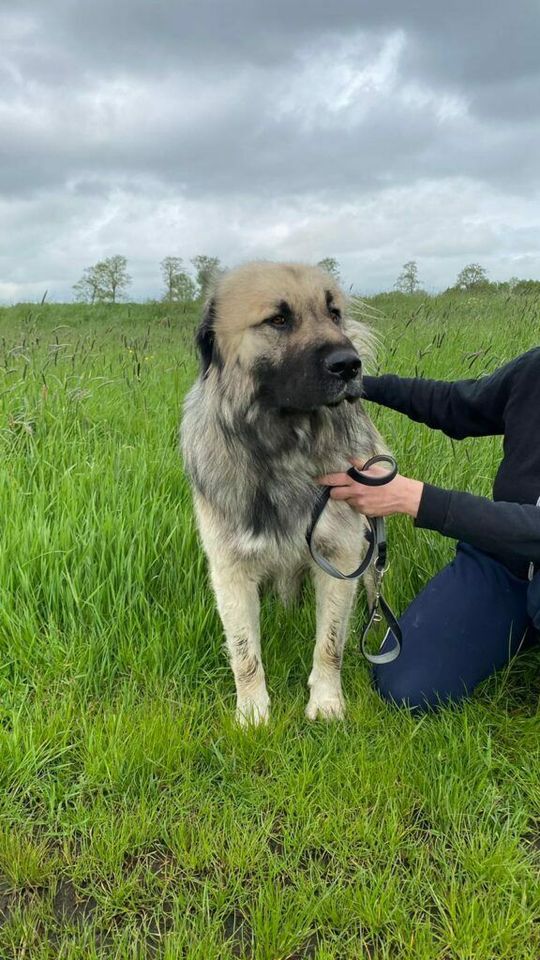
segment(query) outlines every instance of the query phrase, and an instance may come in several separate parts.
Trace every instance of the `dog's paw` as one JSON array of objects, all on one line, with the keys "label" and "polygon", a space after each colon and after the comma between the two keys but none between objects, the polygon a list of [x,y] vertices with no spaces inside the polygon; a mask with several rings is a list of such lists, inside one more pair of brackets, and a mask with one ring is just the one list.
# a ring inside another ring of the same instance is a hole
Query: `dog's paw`
[{"label": "dog's paw", "polygon": [[305,712],[307,719],[313,721],[318,719],[329,720],[333,720],[342,719],[345,715],[345,703],[341,692],[319,691],[312,689],[309,701]]},{"label": "dog's paw", "polygon": [[235,716],[237,724],[242,727],[255,726],[265,724],[269,721],[270,713],[270,700],[267,694],[254,698],[246,698],[238,699]]}]

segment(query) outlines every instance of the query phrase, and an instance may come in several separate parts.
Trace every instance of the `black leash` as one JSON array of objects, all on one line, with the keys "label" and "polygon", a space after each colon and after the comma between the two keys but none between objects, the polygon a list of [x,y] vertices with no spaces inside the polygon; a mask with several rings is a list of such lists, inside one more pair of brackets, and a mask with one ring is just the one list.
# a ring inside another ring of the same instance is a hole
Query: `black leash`
[{"label": "black leash", "polygon": [[[401,652],[402,632],[394,614],[381,592],[384,574],[388,568],[386,530],[384,519],[367,517],[371,533],[367,537],[369,545],[366,555],[356,570],[351,573],[344,573],[336,568],[316,550],[313,544],[313,538],[316,526],[330,498],[331,486],[325,486],[315,502],[306,538],[311,556],[321,569],[334,578],[345,580],[355,580],[362,576],[373,563],[375,571],[376,592],[374,602],[361,637],[360,649],[364,657],[372,664],[382,664],[391,662],[397,658]],[[369,476],[352,466],[347,472],[350,477],[361,484],[372,486],[380,486],[389,483],[396,477],[398,470],[396,461],[389,455],[379,455],[373,457],[364,464],[364,470],[380,462],[390,464],[390,470],[382,476]],[[373,627],[382,621],[383,617],[394,640],[393,647],[384,653],[372,654],[367,649],[367,639]]]}]

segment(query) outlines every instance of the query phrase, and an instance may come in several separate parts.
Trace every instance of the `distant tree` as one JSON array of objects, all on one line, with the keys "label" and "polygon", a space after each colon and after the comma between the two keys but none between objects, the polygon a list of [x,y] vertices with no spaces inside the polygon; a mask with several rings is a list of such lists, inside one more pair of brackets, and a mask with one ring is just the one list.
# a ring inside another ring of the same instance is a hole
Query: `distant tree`
[{"label": "distant tree", "polygon": [[477,289],[488,286],[490,282],[488,278],[487,271],[480,264],[472,263],[463,268],[456,279],[455,288],[463,290],[470,290]]},{"label": "distant tree", "polygon": [[93,303],[100,298],[100,278],[96,266],[85,268],[81,278],[77,283],[73,285],[77,300]]},{"label": "distant tree", "polygon": [[123,256],[117,255],[101,261],[96,265],[99,271],[102,299],[114,303],[124,294],[127,288],[131,284],[132,279],[127,272],[127,259]]},{"label": "distant tree", "polygon": [[83,299],[93,303],[97,301],[115,303],[123,294],[131,282],[131,278],[127,272],[127,261],[125,257],[118,255],[97,262],[94,266],[85,269],[82,277],[74,287],[79,299]]},{"label": "distant tree", "polygon": [[340,274],[339,264],[336,258],[331,257],[327,257],[319,261],[317,265],[328,272],[330,274],[338,281]]},{"label": "distant tree", "polygon": [[179,302],[186,303],[196,300],[197,288],[195,281],[187,272],[184,271],[179,273],[176,279],[173,299]]},{"label": "distant tree", "polygon": [[404,293],[411,294],[420,289],[420,282],[418,278],[418,269],[416,261],[408,261],[403,265],[401,274],[398,277],[394,285],[396,289]]},{"label": "distant tree", "polygon": [[164,258],[161,262],[160,266],[165,286],[164,300],[173,300],[177,276],[183,271],[183,262],[182,258],[169,256]]},{"label": "distant tree", "polygon": [[196,284],[192,277],[184,270],[182,258],[174,257],[167,257],[162,260],[160,265],[165,285],[165,291],[164,300],[168,301],[187,302],[194,300],[196,293]]},{"label": "distant tree", "polygon": [[540,296],[540,281],[536,280],[529,280],[521,279],[513,287],[512,292],[521,295],[533,295]]},{"label": "distant tree", "polygon": [[190,260],[196,272],[196,280],[199,290],[199,296],[205,296],[214,278],[221,271],[221,267],[219,259],[215,257],[211,257],[204,255],[198,255]]}]

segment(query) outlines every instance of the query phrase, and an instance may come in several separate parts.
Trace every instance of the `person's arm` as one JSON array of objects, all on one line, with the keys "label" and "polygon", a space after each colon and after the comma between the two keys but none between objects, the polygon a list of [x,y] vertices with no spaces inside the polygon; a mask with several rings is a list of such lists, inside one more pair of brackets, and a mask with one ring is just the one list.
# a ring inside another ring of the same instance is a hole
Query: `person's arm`
[{"label": "person's arm", "polygon": [[483,551],[496,554],[508,553],[530,562],[540,563],[540,506],[492,500],[464,492],[448,490],[424,483],[415,524],[419,527],[433,530],[457,540],[462,540]]},{"label": "person's arm", "polygon": [[497,435],[504,433],[504,413],[513,378],[527,354],[510,362],[491,375],[476,379],[470,379],[451,382],[414,378],[402,378],[389,374],[376,377],[364,376],[364,398],[403,413],[413,420],[423,423],[435,429],[439,429],[456,440],[471,436]]},{"label": "person's arm", "polygon": [[[540,563],[540,506],[497,501],[467,493],[443,489],[399,474],[388,484],[373,487],[359,483],[344,472],[319,478],[319,482],[332,486],[331,499],[346,501],[355,509],[367,516],[386,516],[398,513],[411,516],[418,527],[436,531],[445,536],[466,542],[488,553],[513,555],[529,562]],[[365,473],[376,476],[383,472],[377,467],[371,467]],[[355,461],[356,466],[361,470],[362,464]]]}]

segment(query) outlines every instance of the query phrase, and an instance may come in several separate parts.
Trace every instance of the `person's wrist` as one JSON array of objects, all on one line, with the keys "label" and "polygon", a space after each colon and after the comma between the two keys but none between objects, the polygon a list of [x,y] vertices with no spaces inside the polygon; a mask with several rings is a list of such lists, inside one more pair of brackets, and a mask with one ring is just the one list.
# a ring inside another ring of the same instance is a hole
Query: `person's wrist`
[{"label": "person's wrist", "polygon": [[403,487],[402,494],[402,512],[416,519],[418,514],[424,486],[423,482],[406,477],[406,482]]}]

